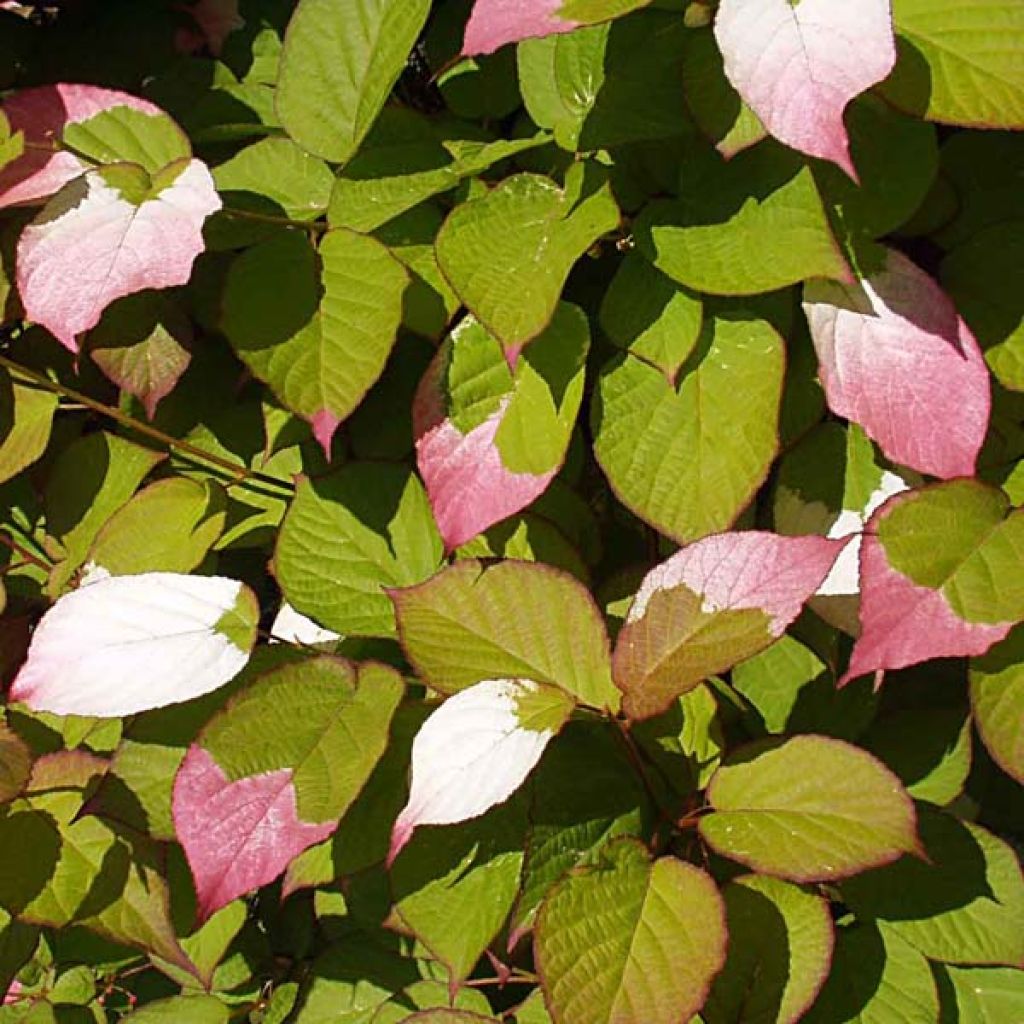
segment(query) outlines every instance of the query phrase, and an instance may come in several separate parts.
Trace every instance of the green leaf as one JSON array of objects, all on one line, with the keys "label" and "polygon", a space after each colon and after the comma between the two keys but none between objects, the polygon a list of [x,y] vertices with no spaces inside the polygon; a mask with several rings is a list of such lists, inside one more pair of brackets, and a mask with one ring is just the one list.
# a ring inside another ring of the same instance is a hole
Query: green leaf
[{"label": "green leaf", "polygon": [[321,822],[339,819],[353,803],[387,746],[391,717],[405,690],[400,675],[388,667],[366,663],[357,669],[340,659],[324,656],[274,668],[238,695],[204,727],[200,742],[231,781],[286,768],[291,770],[297,798],[298,817],[305,822]]},{"label": "green leaf", "polygon": [[419,976],[415,962],[380,946],[370,936],[356,933],[332,945],[314,961],[295,1018],[295,1024],[370,1024],[375,1012],[395,994],[418,980]]},{"label": "green leaf", "polygon": [[49,478],[44,497],[48,533],[62,544],[66,558],[52,571],[50,582],[51,593],[57,594],[85,560],[100,529],[116,511],[126,503],[146,475],[165,455],[106,432],[85,435],[63,449],[56,461]]},{"label": "green leaf", "polygon": [[192,325],[182,309],[163,293],[148,291],[126,297],[116,302],[105,311],[99,325],[88,334],[88,352],[109,380],[142,402],[148,416],[153,420],[158,403],[171,392],[191,362],[190,346],[193,338]]},{"label": "green leaf", "polygon": [[595,862],[598,852],[608,839],[626,834],[641,837],[652,812],[634,771],[607,727],[571,722],[551,744],[536,772],[522,887],[513,915],[510,944],[532,926],[539,906],[552,886],[571,869]]},{"label": "green leaf", "polygon": [[400,637],[406,654],[425,683],[444,693],[454,693],[487,678],[522,678],[559,686],[584,704],[616,711],[620,696],[611,679],[608,643],[600,613],[587,590],[571,576],[539,563],[507,561],[485,568],[478,561],[458,562],[421,585],[392,592]]},{"label": "green leaf", "polygon": [[5,724],[0,721],[0,804],[13,800],[22,790],[28,780],[32,762],[32,755],[30,750],[20,737]]},{"label": "green leaf", "polygon": [[87,559],[117,575],[159,571],[188,573],[197,568],[222,532],[225,524],[227,498],[224,489],[211,481],[197,481],[177,477],[157,481],[142,490],[111,516],[97,534]]},{"label": "green leaf", "polygon": [[937,1024],[939,1007],[935,984],[927,960],[916,949],[885,926],[854,925],[838,929],[831,972],[815,1004],[802,1020],[809,1024]]},{"label": "green leaf", "polygon": [[1024,618],[1024,510],[1012,510],[1004,492],[975,480],[962,479],[936,484],[918,491],[886,514],[878,524],[877,533],[890,566],[919,585],[940,591],[955,614],[968,622],[994,623],[1015,622]]},{"label": "green leaf", "polygon": [[725,961],[726,934],[723,902],[711,878],[701,870],[668,856],[652,862],[641,843],[623,839],[606,845],[595,864],[571,873],[551,892],[542,907],[536,926],[535,953],[548,1006],[556,1024],[647,1024],[656,1021],[685,1021],[702,1006],[712,979]]},{"label": "green leaf", "polygon": [[384,110],[360,149],[336,180],[330,198],[328,217],[331,227],[346,227],[363,232],[372,231],[427,199],[456,187],[464,178],[477,176],[496,163],[549,141],[547,135],[539,134],[531,138],[490,140],[481,132],[479,139],[468,125],[438,123],[403,107]]},{"label": "green leaf", "polygon": [[881,91],[891,103],[913,114],[938,122],[992,128],[1024,128],[1024,9],[1014,0],[952,0],[939,6],[926,0],[893,0],[893,18],[899,42],[899,61]]},{"label": "green leaf", "polygon": [[406,466],[382,463],[353,463],[326,477],[300,481],[279,534],[274,559],[274,571],[289,604],[327,628],[343,634],[386,636],[394,634],[394,612],[383,588],[409,586],[427,578],[441,565],[443,548],[421,483]]},{"label": "green leaf", "polygon": [[8,853],[0,867],[0,903],[25,921],[60,928],[73,922],[83,925],[116,942],[139,946],[189,970],[190,964],[178,944],[169,916],[169,892],[160,868],[160,852],[155,843],[91,816],[58,823],[49,813],[31,810],[12,813],[0,818],[0,839]]},{"label": "green leaf", "polygon": [[53,419],[59,401],[56,394],[30,382],[14,378],[4,369],[0,368],[0,481],[5,481],[16,476],[38,459],[45,450],[50,437]]},{"label": "green leaf", "polygon": [[6,911],[0,908],[0,992],[7,993],[11,983],[17,974],[30,958],[37,947],[39,938],[39,930],[35,927],[13,919]]},{"label": "green leaf", "polygon": [[828,905],[824,898],[778,879],[748,874],[732,881],[723,890],[729,939],[727,960],[721,973],[716,977],[701,1015],[706,1024],[731,1024],[742,1021],[788,1024],[802,1018],[829,974],[834,937]]},{"label": "green leaf", "polygon": [[720,315],[706,322],[696,348],[682,368],[678,385],[673,387],[658,370],[631,355],[612,362],[601,375],[592,409],[595,455],[619,500],[641,518],[676,541],[687,542],[729,527],[760,487],[778,448],[777,424],[784,370],[783,340],[766,321]]},{"label": "green leaf", "polygon": [[300,0],[288,25],[277,84],[276,108],[286,132],[304,149],[327,160],[344,164],[353,156],[384,105],[430,12],[430,0],[352,0],[339,7],[335,0]]},{"label": "green leaf", "polygon": [[579,552],[564,535],[559,528],[543,517],[528,512],[505,519],[456,549],[457,559],[507,559],[542,562],[568,572],[585,584],[589,582],[588,570]]},{"label": "green leaf", "polygon": [[633,225],[639,251],[669,277],[695,290],[724,295],[750,295],[770,291],[814,276],[850,281],[850,271],[832,234],[811,170],[797,155],[769,139],[727,161],[713,150],[698,150],[682,167],[679,200],[657,200],[647,205]]},{"label": "green leaf", "polygon": [[453,987],[465,979],[499,930],[510,912],[518,890],[524,855],[522,850],[526,819],[523,802],[516,797],[476,819],[456,825],[418,828],[391,868],[392,883],[397,913],[418,939],[446,966]]},{"label": "green leaf", "polygon": [[[431,1014],[452,1014],[452,1024],[480,1024],[484,1021],[495,1024],[490,1014],[490,1005],[487,999],[478,989],[462,987],[451,1001],[448,986],[437,980],[425,978],[409,985],[375,1012],[372,1024],[402,1024],[410,1020],[431,1020]],[[450,1018],[441,1017],[442,1022]],[[422,1014],[414,1011],[427,1011]]]},{"label": "green leaf", "polygon": [[267,383],[284,406],[311,422],[325,451],[338,424],[348,417],[381,374],[394,342],[402,314],[402,295],[409,279],[404,269],[377,240],[340,229],[326,233],[317,251],[301,233],[285,233],[248,250],[233,263],[224,288],[222,326],[233,347],[254,373]]},{"label": "green leaf", "polygon": [[415,1013],[403,1019],[402,1024],[455,1024],[498,1024],[495,1018],[461,1010],[441,1008]]},{"label": "green leaf", "polygon": [[897,777],[868,753],[843,741],[807,734],[784,741],[757,742],[728,758],[712,779],[707,796],[713,812],[699,819],[700,836],[720,853],[765,873],[803,882],[841,878],[919,851],[914,806]]},{"label": "green leaf", "polygon": [[69,123],[64,128],[62,138],[65,145],[73,151],[98,164],[134,163],[140,166],[151,175],[155,175],[173,163],[191,158],[192,151],[187,137],[172,119],[163,114],[150,114],[125,106],[116,106],[96,114],[87,120]]},{"label": "green leaf", "polygon": [[761,141],[767,134],[759,119],[742,100],[725,75],[722,55],[710,26],[688,29],[683,36],[683,80],[686,103],[694,120],[701,131],[723,156],[731,157]]},{"label": "green leaf", "polygon": [[605,294],[600,307],[600,325],[613,344],[661,370],[670,382],[674,382],[677,373],[698,342],[703,321],[703,307],[699,298],[676,284],[635,252],[630,252],[620,265]]},{"label": "green leaf", "polygon": [[553,316],[562,288],[574,263],[602,235],[618,226],[619,213],[602,168],[590,163],[578,163],[568,171],[564,189],[547,178],[527,173],[511,177],[483,196],[456,206],[436,238],[437,262],[460,298],[494,336],[507,348],[522,345],[541,333]]},{"label": "green leaf", "polygon": [[1024,313],[1019,298],[1024,288],[1024,223],[1019,219],[983,229],[948,254],[941,267],[942,283],[955,302],[958,310],[969,324],[984,352],[987,364],[999,382],[1005,387],[1024,392]]},{"label": "green leaf", "polygon": [[132,1024],[193,1024],[227,1024],[231,1017],[230,1007],[214,997],[209,995],[198,994],[175,996],[150,1002],[121,1019]]},{"label": "green leaf", "polygon": [[916,708],[895,713],[876,721],[860,739],[862,745],[890,767],[900,777],[912,798],[941,806],[951,803],[962,791],[971,767],[971,721],[965,708]]},{"label": "green leaf", "polygon": [[1020,964],[1024,959],[1024,933],[1019,926],[1024,910],[1024,885],[1016,855],[1008,845],[980,827],[922,807],[920,815],[921,838],[929,861],[907,858],[844,882],[841,896],[861,921],[878,920],[931,959],[963,964]]},{"label": "green leaf", "polygon": [[326,212],[335,177],[327,164],[306,152],[293,142],[284,138],[266,138],[247,146],[213,170],[214,181],[226,208],[205,227],[206,238],[214,248],[234,248],[261,239],[274,229],[273,222],[260,222],[261,217],[313,221]]},{"label": "green leaf", "polygon": [[[943,998],[942,1024],[998,1024],[1023,1018],[1024,1013],[1024,971],[1007,968],[968,968],[942,965],[935,968]],[[953,997],[947,1003],[947,994]]]},{"label": "green leaf", "polygon": [[552,1019],[548,1013],[545,1003],[542,990],[537,988],[514,1010],[514,1024],[552,1024]]},{"label": "green leaf", "polygon": [[[677,14],[665,11],[647,11],[624,20],[520,42],[517,47],[518,75],[526,109],[536,124],[552,130],[559,145],[570,151],[590,151],[638,140],[676,135],[687,130],[682,90],[683,38],[687,30]],[[637,53],[646,55],[643,61],[636,60]]]},{"label": "green leaf", "polygon": [[975,723],[981,738],[992,757],[1011,777],[1024,784],[1024,660],[1024,628],[1018,626],[1006,639],[982,657],[972,659],[970,665],[970,694]]},{"label": "green leaf", "polygon": [[827,206],[832,208],[847,234],[878,238],[891,232],[910,218],[922,204],[938,173],[938,148],[935,129],[930,125],[899,113],[869,94],[854,101],[843,116],[849,132],[851,156],[862,180],[857,185],[833,163],[819,162],[814,165],[814,175]]}]

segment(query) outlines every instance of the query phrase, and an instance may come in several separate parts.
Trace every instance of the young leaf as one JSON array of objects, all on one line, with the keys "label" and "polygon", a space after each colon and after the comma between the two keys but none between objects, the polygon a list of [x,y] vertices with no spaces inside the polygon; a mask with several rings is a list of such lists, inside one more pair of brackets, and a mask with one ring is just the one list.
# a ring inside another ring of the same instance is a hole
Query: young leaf
[{"label": "young leaf", "polygon": [[764,320],[724,314],[708,320],[674,387],[658,369],[633,355],[611,362],[600,378],[591,411],[595,456],[619,500],[638,516],[671,538],[683,543],[728,528],[751,499],[767,473],[778,448],[777,422],[784,377],[784,345],[778,333]]},{"label": "young leaf", "polygon": [[827,902],[822,897],[775,878],[747,874],[731,881],[723,890],[729,939],[727,963],[716,978],[700,1016],[708,1024],[730,1024],[738,1020],[756,1020],[778,1024],[793,1024],[805,1015],[829,973],[834,942],[832,921]]},{"label": "young leaf", "polygon": [[726,935],[724,903],[711,877],[696,867],[667,856],[652,862],[640,842],[618,839],[605,847],[595,864],[568,874],[544,901],[536,926],[535,955],[548,1007],[556,1024],[651,1024],[656,1021],[687,1021],[702,1006],[713,978],[725,963]]},{"label": "young leaf", "polygon": [[957,480],[897,495],[880,508],[869,523],[861,551],[861,632],[839,685],[870,672],[905,667],[931,658],[981,655],[1006,636],[1014,623],[1024,618],[1024,510],[1012,510],[1004,493],[974,480]]},{"label": "young leaf", "polygon": [[418,467],[425,482],[435,518],[448,551],[459,546],[497,522],[531,504],[545,490],[563,462],[582,396],[584,368],[590,338],[587,321],[580,308],[560,303],[548,328],[528,347],[510,370],[501,346],[473,317],[464,318],[444,343],[423,378],[414,401],[413,420]]},{"label": "young leaf", "polygon": [[89,172],[65,185],[20,236],[17,257],[17,285],[28,318],[46,327],[73,353],[78,349],[78,335],[98,324],[102,311],[115,299],[149,288],[164,288],[188,282],[195,257],[203,251],[202,226],[206,218],[222,206],[204,163],[193,160],[173,166],[162,182],[152,180],[141,167],[126,164]]},{"label": "young leaf", "polygon": [[687,546],[647,574],[642,583],[618,637],[612,663],[615,682],[624,692],[623,708],[632,718],[646,718],[665,710],[673,698],[695,687],[700,681],[759,652],[778,639],[826,577],[844,543],[817,537],[785,538],[766,532],[720,533]]},{"label": "young leaf", "polygon": [[88,165],[73,153],[57,146],[65,126],[89,120],[105,110],[124,108],[155,116],[162,113],[159,108],[144,100],[119,91],[88,85],[60,83],[21,90],[4,101],[3,109],[14,131],[22,131],[29,145],[19,159],[0,169],[0,208],[23,204],[34,204],[46,199],[88,169]]},{"label": "young leaf", "polygon": [[562,727],[573,707],[572,699],[562,690],[521,679],[497,679],[481,681],[447,699],[424,723],[413,742],[410,796],[394,825],[388,859],[391,863],[411,837],[413,830],[421,824],[452,824],[478,816],[516,791],[536,765],[549,741]]},{"label": "young leaf", "polygon": [[714,295],[751,295],[774,290],[814,276],[849,281],[852,277],[830,227],[811,169],[798,156],[769,139],[727,161],[710,147],[693,147],[681,169],[678,200],[657,199],[646,205],[633,224],[638,250],[665,274],[687,287]]},{"label": "young leaf", "polygon": [[[990,408],[988,371],[975,339],[949,300],[929,277],[895,249],[870,253],[873,270],[851,285],[818,280],[805,285],[803,304],[820,364],[821,377],[831,411],[861,425],[891,460],[942,478],[974,474],[977,455],[987,431]],[[891,399],[894,386],[905,396],[897,403]]]},{"label": "young leaf", "polygon": [[914,806],[898,778],[872,756],[849,743],[820,736],[808,735],[759,743],[728,759],[713,777],[707,793],[712,812],[699,820],[700,835],[718,852],[762,872],[802,883],[840,878],[895,860],[905,853],[920,853]]},{"label": "young leaf", "polygon": [[148,573],[143,575],[98,578],[65,595],[45,614],[34,632],[27,660],[12,685],[9,698],[26,703],[30,708],[63,715],[120,716],[191,699],[209,692],[229,681],[246,663],[255,638],[258,609],[255,597],[242,583],[219,577],[195,577],[164,573]]},{"label": "young leaf", "polygon": [[276,108],[286,132],[304,149],[329,161],[345,164],[354,154],[386,101],[429,14],[430,0],[347,0],[341,7],[333,0],[300,0],[288,25],[277,86]]},{"label": "young leaf", "polygon": [[841,891],[843,900],[862,921],[875,920],[910,943],[928,958],[952,963],[1021,965],[1024,960],[1024,934],[1018,926],[1024,911],[1024,882],[1017,856],[1009,845],[975,824],[960,821],[942,812],[921,808],[921,835],[928,860],[908,858],[844,881]]},{"label": "young leaf", "polygon": [[850,100],[887,77],[896,60],[889,0],[860,0],[856,3],[835,4],[829,0],[803,0],[795,5],[785,0],[722,0],[717,12],[714,29],[729,80],[772,135],[797,150],[838,164],[856,181],[856,171],[851,160],[843,113]]},{"label": "young leaf", "polygon": [[504,561],[485,568],[475,560],[457,562],[422,584],[391,592],[402,646],[424,682],[443,693],[455,693],[481,681],[494,678],[527,679],[560,687],[582,703],[617,711],[619,694],[612,682],[607,638],[601,616],[587,589],[568,574],[537,563]]},{"label": "young leaf", "polygon": [[324,235],[317,250],[300,232],[286,233],[247,250],[232,264],[223,295],[222,327],[233,347],[254,373],[269,385],[284,406],[308,421],[328,457],[336,428],[351,414],[383,371],[401,321],[403,296],[409,277],[399,262],[375,239],[339,228]]},{"label": "young leaf", "polygon": [[600,236],[618,226],[619,213],[603,169],[591,163],[575,163],[566,174],[564,189],[539,174],[516,174],[482,196],[459,205],[449,215],[437,237],[436,249],[439,266],[460,298],[489,332],[500,340],[513,363],[522,346],[539,335],[553,318],[562,289],[573,265]]},{"label": "young leaf", "polygon": [[327,657],[307,659],[272,670],[230,702],[205,728],[198,743],[190,748],[175,778],[173,801],[174,824],[192,869],[202,920],[238,896],[275,879],[300,852],[330,835],[365,783],[387,743],[390,720],[404,689],[395,671],[366,663],[357,673],[348,663]]},{"label": "young leaf", "polygon": [[1024,785],[1024,716],[1020,713],[1024,703],[1024,628],[1018,627],[1005,640],[982,657],[973,659],[970,668],[970,692],[975,725],[982,740],[995,761],[1013,778]]}]

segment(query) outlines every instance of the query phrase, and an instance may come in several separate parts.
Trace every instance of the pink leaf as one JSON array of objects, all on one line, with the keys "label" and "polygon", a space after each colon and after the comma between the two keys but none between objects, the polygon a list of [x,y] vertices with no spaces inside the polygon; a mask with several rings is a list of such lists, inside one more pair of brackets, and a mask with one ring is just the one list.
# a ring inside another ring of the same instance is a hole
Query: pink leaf
[{"label": "pink leaf", "polygon": [[557,33],[570,32],[579,26],[578,22],[559,17],[557,12],[564,6],[564,0],[477,0],[466,27],[462,54],[468,56],[491,53],[506,44],[528,38],[542,37]]},{"label": "pink leaf", "polygon": [[1,1005],[6,1006],[18,1002],[22,999],[22,984],[14,978],[5,994]]},{"label": "pink leaf", "polygon": [[642,619],[652,596],[661,591],[683,586],[702,597],[703,611],[754,609],[763,611],[772,618],[768,628],[774,636],[779,637],[799,613],[803,604],[824,581],[847,541],[812,536],[790,537],[757,531],[719,533],[688,545],[646,575],[628,613],[627,624]]},{"label": "pink leaf", "polygon": [[851,100],[886,77],[894,65],[896,56],[889,0],[800,0],[799,5],[786,0],[721,0],[714,29],[730,82],[772,135],[789,146],[809,155],[833,161],[857,181],[843,119],[844,109]]},{"label": "pink leaf", "polygon": [[899,252],[889,250],[882,270],[849,286],[829,281],[812,281],[805,286],[803,304],[820,364],[820,375],[831,411],[861,425],[893,461],[942,478],[974,474],[976,458],[987,431],[990,409],[989,373],[974,337],[950,301],[933,280]]},{"label": "pink leaf", "polygon": [[95,326],[105,307],[115,299],[138,291],[181,285],[188,281],[194,259],[203,249],[202,227],[205,218],[222,206],[209,172],[203,162],[191,159],[172,183],[137,206],[126,198],[97,171],[86,173],[64,187],[23,232],[17,249],[17,284],[27,317],[49,329],[70,351],[78,351],[77,335]]},{"label": "pink leaf", "polygon": [[1008,634],[1014,623],[969,623],[955,613],[941,590],[919,585],[892,567],[876,531],[878,522],[902,501],[911,500],[916,492],[905,492],[886,502],[872,519],[862,540],[860,570],[860,635],[853,649],[847,671],[838,681],[839,687],[865,674],[905,667],[935,658],[979,656]]},{"label": "pink leaf", "polygon": [[47,151],[58,142],[65,125],[86,121],[97,114],[122,105],[150,115],[160,115],[160,109],[152,104],[129,94],[96,86],[60,83],[19,91],[4,102],[3,109],[14,131],[23,130],[27,145],[24,154],[17,160],[0,170],[0,208],[21,204],[39,203],[89,168],[70,152]]},{"label": "pink leaf", "polygon": [[338,823],[331,821],[314,825],[297,819],[297,799],[290,769],[281,769],[231,782],[207,751],[195,744],[189,748],[175,779],[173,791],[173,815],[176,833],[189,863],[197,891],[199,919],[203,921],[234,899],[275,879],[300,852],[332,835]]}]

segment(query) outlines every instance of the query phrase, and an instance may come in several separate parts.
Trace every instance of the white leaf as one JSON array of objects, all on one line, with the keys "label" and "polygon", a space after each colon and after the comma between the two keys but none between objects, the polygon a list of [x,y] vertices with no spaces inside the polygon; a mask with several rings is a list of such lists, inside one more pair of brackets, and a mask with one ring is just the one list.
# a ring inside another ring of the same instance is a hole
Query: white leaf
[{"label": "white leaf", "polygon": [[521,785],[540,758],[549,740],[560,730],[572,708],[571,698],[559,689],[524,679],[484,680],[449,698],[423,724],[414,741],[412,751],[412,775],[409,799],[395,823],[388,860],[392,862],[418,825],[455,823],[474,818],[507,799]]},{"label": "white leaf", "polygon": [[34,633],[26,661],[11,687],[10,698],[42,712],[104,717],[120,716],[187,700],[215,690],[236,675],[247,663],[255,636],[259,610],[254,594],[240,582],[220,577],[203,577],[158,572],[114,577],[94,573],[91,581],[59,599],[41,620]]}]

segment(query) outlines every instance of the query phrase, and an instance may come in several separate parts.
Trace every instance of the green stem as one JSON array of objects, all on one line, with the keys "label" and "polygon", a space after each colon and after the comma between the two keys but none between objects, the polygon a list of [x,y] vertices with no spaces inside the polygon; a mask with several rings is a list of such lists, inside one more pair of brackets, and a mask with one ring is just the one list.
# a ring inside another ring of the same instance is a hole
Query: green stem
[{"label": "green stem", "polygon": [[112,419],[127,428],[135,431],[173,450],[185,453],[195,458],[219,468],[232,476],[236,482],[255,481],[290,492],[294,488],[289,482],[251,470],[181,440],[174,438],[157,428],[142,422],[114,407],[105,404],[9,359],[0,354],[0,366],[54,393],[70,399],[95,412]]},{"label": "green stem", "polygon": [[324,232],[328,230],[328,225],[314,221],[302,221],[282,216],[254,212],[231,207],[223,207],[220,212],[226,216],[266,223]]}]

